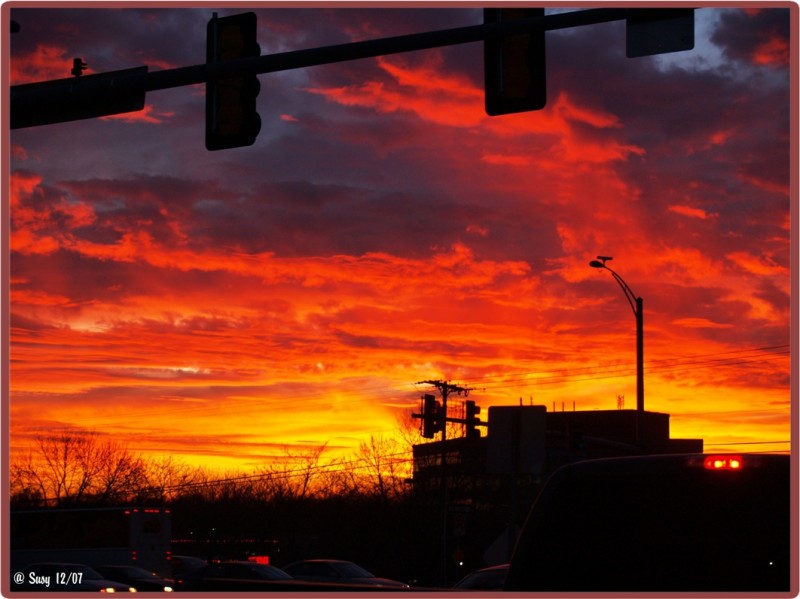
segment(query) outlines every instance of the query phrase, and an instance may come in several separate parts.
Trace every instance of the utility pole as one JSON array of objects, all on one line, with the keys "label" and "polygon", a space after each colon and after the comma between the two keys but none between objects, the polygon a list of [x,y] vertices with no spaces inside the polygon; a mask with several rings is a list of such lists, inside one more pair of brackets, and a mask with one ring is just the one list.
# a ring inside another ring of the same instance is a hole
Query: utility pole
[{"label": "utility pole", "polygon": [[[426,384],[431,385],[437,388],[442,398],[441,407],[443,420],[447,421],[447,401],[448,397],[451,393],[455,393],[461,396],[462,394],[466,397],[475,388],[453,384],[448,381],[438,380],[424,380],[416,384]],[[441,441],[444,442],[446,439],[446,425],[442,429]]]},{"label": "utility pole", "polygon": [[440,580],[442,588],[448,587],[448,561],[447,524],[448,506],[447,451],[446,441],[447,437],[447,398],[452,393],[467,396],[473,388],[453,384],[448,381],[438,380],[427,380],[416,383],[431,385],[438,389],[442,399],[441,412],[442,416],[440,464],[440,477],[442,492],[442,530],[441,543],[442,547]]}]

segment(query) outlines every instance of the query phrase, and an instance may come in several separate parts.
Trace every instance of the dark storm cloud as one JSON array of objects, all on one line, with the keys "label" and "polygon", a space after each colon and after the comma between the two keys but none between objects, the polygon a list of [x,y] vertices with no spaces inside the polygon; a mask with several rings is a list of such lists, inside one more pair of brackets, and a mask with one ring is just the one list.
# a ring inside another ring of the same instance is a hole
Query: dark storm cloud
[{"label": "dark storm cloud", "polygon": [[16,285],[19,290],[48,289],[48,295],[69,298],[69,302],[61,307],[66,311],[82,309],[100,298],[109,301],[118,300],[130,293],[131,289],[129,285],[132,279],[141,275],[129,264],[107,261],[92,261],[91,268],[86,268],[87,263],[86,258],[75,252],[62,250],[45,255],[26,255],[22,254],[15,256],[13,271],[25,272],[25,281]]},{"label": "dark storm cloud", "polygon": [[720,47],[726,56],[741,62],[766,64],[780,67],[788,65],[790,30],[789,9],[780,9],[760,10],[756,7],[737,11],[729,11],[722,14],[720,26],[713,34],[712,41]]},{"label": "dark storm cloud", "polygon": [[[789,130],[788,75],[763,81],[755,71],[749,76],[729,77],[729,68],[714,69],[695,67],[689,61],[680,66],[659,67],[656,59],[628,59],[624,57],[624,25],[613,24],[587,28],[586,35],[553,35],[548,44],[548,81],[550,96],[563,92],[572,94],[585,105],[601,107],[620,117],[627,141],[645,150],[619,166],[624,177],[641,191],[641,208],[652,216],[641,223],[658,229],[661,238],[664,214],[670,206],[683,205],[704,209],[707,215],[722,215],[706,222],[681,223],[675,218],[678,227],[695,236],[692,243],[710,252],[727,253],[739,249],[743,233],[757,226],[765,237],[780,237],[785,223],[789,161],[785,160],[786,135]],[[736,46],[738,60],[750,56],[752,47],[770,36],[781,38],[789,23],[783,10],[749,16],[741,11],[725,11],[711,40],[726,49],[725,56],[734,57],[730,49]],[[765,28],[746,44],[739,44],[740,30],[753,37],[754,19],[761,19]]]},{"label": "dark storm cloud", "polygon": [[[103,8],[45,8],[27,7],[12,9],[12,18],[21,24],[21,31],[11,39],[16,52],[33,52],[38,45],[53,43],[65,48],[70,56],[81,56],[94,72],[117,70],[145,64],[158,68],[202,63],[205,59],[205,25],[212,11],[198,10],[151,9],[132,10],[107,7]],[[65,68],[64,77],[69,77],[69,68]]]},{"label": "dark storm cloud", "polygon": [[[393,248],[405,253],[436,245],[449,246],[474,220],[498,224],[484,229],[498,234],[499,220],[476,201],[461,194],[413,190],[461,176],[450,147],[430,148],[444,160],[420,161],[420,142],[427,133],[418,121],[412,125],[403,113],[372,115],[320,101],[299,88],[287,89],[288,80],[265,79],[261,101],[265,123],[261,138],[276,149],[265,157],[251,152],[210,156],[202,151],[199,132],[194,133],[196,149],[182,160],[171,161],[177,180],[195,175],[221,181],[219,188],[204,191],[204,209],[187,210],[165,180],[141,178],[184,225],[204,239],[218,236],[221,243],[232,242],[226,221],[204,218],[213,202],[229,202],[228,222],[244,226],[239,240],[251,240],[257,252],[273,245],[311,254],[342,251],[356,253]],[[653,59],[625,59],[623,23],[586,27],[568,35],[548,33],[548,79],[551,107],[560,93],[568,93],[577,103],[618,115],[624,131],[575,125],[585,139],[601,144],[620,136],[646,152],[619,166],[649,200],[645,205],[658,219],[668,205],[685,200],[686,188],[669,189],[675,173],[691,174],[697,182],[728,177],[733,162],[744,179],[725,183],[732,190],[752,182],[778,185],[786,179],[786,162],[776,160],[775,133],[785,130],[788,105],[769,126],[748,126],[748,121],[762,118],[752,109],[757,105],[775,105],[770,97],[750,99],[753,90],[707,71],[660,70]],[[471,23],[480,19],[480,10],[270,10],[259,10],[260,23],[274,32],[277,44],[311,46],[386,33],[395,34]],[[168,29],[205,20],[204,10],[190,10],[189,20],[178,20],[181,11],[151,10],[113,13],[108,31],[115,32],[115,22],[133,19],[140,23],[132,46],[142,46],[144,37],[160,40]],[[262,196],[235,201],[234,181],[256,171],[274,187],[287,187],[306,176],[311,168],[318,183],[307,183],[308,198],[300,193],[285,205],[267,189]],[[302,76],[307,86],[319,84],[342,85],[371,78],[387,79],[371,60],[308,70]],[[481,57],[475,44],[441,53],[450,59],[452,69],[476,74]],[[306,203],[317,193],[331,193],[348,183],[353,168],[360,171],[362,189],[347,199],[333,198],[322,207]],[[139,156],[150,158],[179,140],[164,127],[157,141],[147,132],[135,135],[152,148]],[[202,98],[194,98],[191,114],[198,118],[192,124],[184,110],[168,119],[173,125],[182,120],[195,129],[202,118]],[[160,238],[169,237],[165,216],[154,213],[151,205],[148,229]],[[714,213],[720,200],[707,196],[692,198],[693,205]],[[188,32],[183,46],[201,42],[204,33]],[[98,14],[88,10],[81,27],[91,27]],[[279,114],[290,113],[297,123],[279,123]],[[738,123],[735,135],[724,136],[731,121]],[[294,99],[309,112],[296,113]],[[152,101],[160,105],[163,95],[152,95]],[[511,224],[510,236],[523,238],[524,231],[515,234]],[[406,161],[404,148],[415,148]],[[443,213],[455,210],[450,218],[442,219]],[[725,143],[710,141],[719,134]],[[540,225],[539,240],[548,228]],[[77,139],[89,143],[80,131]],[[184,93],[187,107],[192,98]]]}]

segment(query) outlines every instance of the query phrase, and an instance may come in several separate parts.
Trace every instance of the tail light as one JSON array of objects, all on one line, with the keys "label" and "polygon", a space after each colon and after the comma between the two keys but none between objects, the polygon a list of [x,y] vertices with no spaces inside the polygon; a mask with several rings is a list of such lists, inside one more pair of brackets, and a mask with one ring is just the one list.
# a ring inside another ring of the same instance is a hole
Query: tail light
[{"label": "tail light", "polygon": [[707,456],[704,461],[705,468],[711,470],[740,470],[743,468],[744,464],[742,457],[735,455],[719,455],[715,456]]}]

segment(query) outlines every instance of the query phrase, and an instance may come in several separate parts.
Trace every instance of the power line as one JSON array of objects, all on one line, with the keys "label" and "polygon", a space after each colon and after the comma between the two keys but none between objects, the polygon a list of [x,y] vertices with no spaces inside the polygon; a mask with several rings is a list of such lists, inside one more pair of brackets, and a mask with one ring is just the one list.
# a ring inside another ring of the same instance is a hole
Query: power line
[{"label": "power line", "polygon": [[[688,418],[700,416],[704,417],[715,416],[722,416],[735,414],[739,415],[748,414],[766,414],[776,412],[779,410],[768,410],[761,409],[757,410],[731,410],[707,412],[683,412],[671,414],[671,417],[679,419],[684,418]],[[786,406],[786,409],[781,411],[789,411],[789,406]]]},{"label": "power line", "polygon": [[[306,466],[275,472],[275,471],[251,474],[212,480],[183,483],[163,487],[163,490],[178,490],[186,488],[225,484],[245,481],[268,480],[284,480],[292,478],[330,472],[352,472],[374,467],[373,463],[369,463],[368,458],[356,458],[350,460],[330,463],[322,465]],[[408,457],[409,451],[382,455],[381,459],[394,458],[383,462],[382,465],[391,466],[399,464],[409,464],[413,463],[413,458]],[[358,465],[359,462],[366,462],[362,465]],[[400,458],[396,456],[407,456]]]},{"label": "power line", "polygon": [[767,441],[745,442],[722,442],[705,444],[706,447],[729,446],[754,445],[784,444],[788,444],[792,442],[789,439],[784,441]]},{"label": "power line", "polygon": [[[778,359],[790,353],[787,345],[708,354],[701,354],[693,356],[667,358],[647,361],[649,374],[658,373],[675,372],[705,368],[713,365],[724,366],[737,365]],[[506,375],[489,375],[472,379],[477,382],[486,380],[485,387],[502,387],[511,383],[544,384],[556,384],[573,381],[594,380],[624,376],[631,376],[631,366],[627,364],[611,366],[591,366],[552,371],[526,372],[514,374],[512,379]],[[740,356],[718,357],[726,354],[744,354]],[[746,355],[756,351],[765,353]]]}]

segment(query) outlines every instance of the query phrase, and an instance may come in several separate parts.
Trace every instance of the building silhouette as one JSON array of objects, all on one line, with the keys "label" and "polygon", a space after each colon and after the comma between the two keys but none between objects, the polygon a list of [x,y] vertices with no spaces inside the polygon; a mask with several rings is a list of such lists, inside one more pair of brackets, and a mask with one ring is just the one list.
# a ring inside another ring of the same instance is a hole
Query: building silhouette
[{"label": "building silhouette", "polygon": [[474,568],[506,562],[529,509],[547,477],[560,466],[581,460],[636,455],[703,452],[703,439],[674,439],[670,437],[670,414],[635,410],[547,411],[546,406],[490,406],[485,435],[466,434],[443,441],[439,440],[413,446],[413,486],[420,513],[427,513],[442,540],[441,547],[452,578],[459,567]]},{"label": "building silhouette", "polygon": [[414,486],[422,485],[440,479],[443,454],[451,475],[470,476],[478,478],[489,475],[509,473],[547,475],[561,465],[579,460],[621,456],[676,453],[703,453],[703,439],[675,439],[670,437],[670,415],[665,413],[633,410],[547,411],[545,406],[502,406],[489,408],[488,430],[486,435],[457,437],[443,441],[435,441],[414,446]]}]

